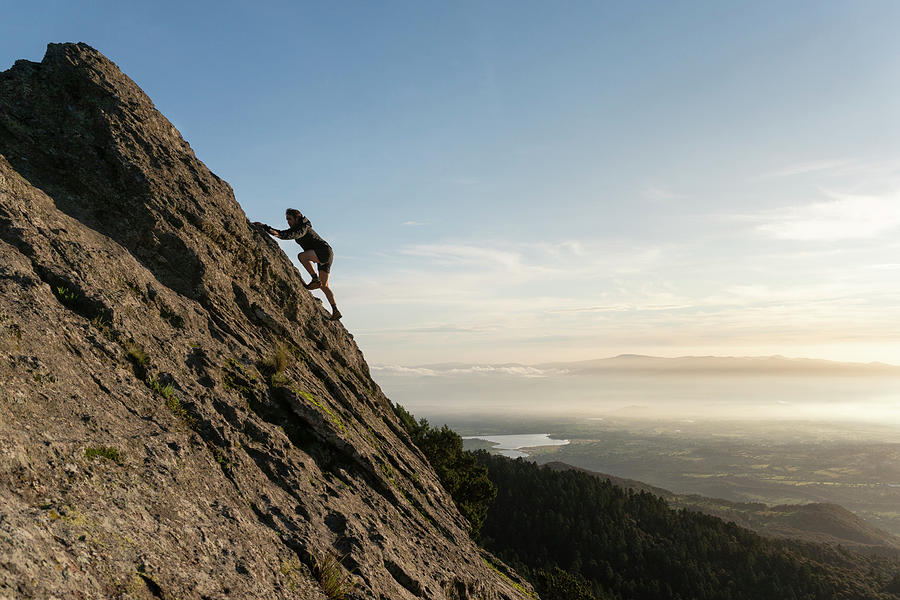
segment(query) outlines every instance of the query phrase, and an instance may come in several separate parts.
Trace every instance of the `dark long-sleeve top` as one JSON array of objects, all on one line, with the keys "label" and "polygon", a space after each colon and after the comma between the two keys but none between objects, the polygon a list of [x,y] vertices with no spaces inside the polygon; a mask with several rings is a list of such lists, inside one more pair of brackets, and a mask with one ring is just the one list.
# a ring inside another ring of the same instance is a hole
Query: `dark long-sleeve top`
[{"label": "dark long-sleeve top", "polygon": [[280,230],[267,226],[270,233],[277,232],[279,239],[293,239],[305,250],[323,250],[331,246],[314,231],[308,218],[302,216],[299,222],[295,223],[294,227],[284,230]]}]

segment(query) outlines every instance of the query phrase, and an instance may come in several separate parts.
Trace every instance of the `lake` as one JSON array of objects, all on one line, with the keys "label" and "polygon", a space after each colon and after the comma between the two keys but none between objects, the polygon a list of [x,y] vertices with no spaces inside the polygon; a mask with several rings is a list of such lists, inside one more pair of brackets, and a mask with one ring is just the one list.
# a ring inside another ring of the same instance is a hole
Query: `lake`
[{"label": "lake", "polygon": [[502,435],[478,435],[462,437],[465,440],[483,440],[493,444],[493,450],[497,451],[498,453],[511,458],[524,458],[530,455],[526,452],[522,452],[523,449],[539,447],[554,446],[560,446],[569,444],[569,440],[550,439],[549,434],[524,434]]}]

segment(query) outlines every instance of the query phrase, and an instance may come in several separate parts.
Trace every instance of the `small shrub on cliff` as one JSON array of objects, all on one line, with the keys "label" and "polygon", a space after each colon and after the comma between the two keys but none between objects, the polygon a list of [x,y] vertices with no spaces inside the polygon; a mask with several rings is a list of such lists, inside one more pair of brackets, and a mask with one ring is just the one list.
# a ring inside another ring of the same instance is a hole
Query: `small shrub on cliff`
[{"label": "small shrub on cliff", "polygon": [[79,296],[67,287],[61,286],[57,286],[55,290],[56,296],[63,305],[70,307],[74,306],[78,302]]},{"label": "small shrub on cliff", "polygon": [[145,367],[149,362],[149,358],[140,345],[133,341],[127,341],[124,345],[127,357],[137,366]]},{"label": "small shrub on cliff", "polygon": [[344,569],[339,558],[330,551],[323,555],[315,557],[315,563],[313,567],[313,573],[321,588],[328,598],[334,600],[341,600],[356,587],[350,573]]},{"label": "small shrub on cliff", "polygon": [[287,368],[290,356],[288,349],[284,344],[278,344],[275,348],[274,354],[270,357],[259,362],[257,366],[259,370],[267,379],[270,386],[275,387],[284,386],[288,380],[284,373]]},{"label": "small shrub on cliff", "polygon": [[196,419],[184,408],[179,399],[175,394],[175,389],[172,383],[162,385],[155,377],[149,377],[146,381],[147,386],[157,395],[163,396],[166,408],[175,416],[182,420],[189,428],[194,429],[196,426]]},{"label": "small shrub on cliff", "polygon": [[149,387],[153,390],[153,392],[162,396],[167,400],[173,397],[174,393],[174,386],[170,383],[163,386],[157,378],[150,377],[147,382]]},{"label": "small shrub on cliff", "polygon": [[111,341],[115,341],[116,337],[115,333],[111,327],[110,320],[102,315],[97,315],[91,322],[92,325],[102,333],[107,340]]},{"label": "small shrub on cliff", "polygon": [[280,567],[280,571],[287,580],[288,588],[293,591],[302,579],[301,573],[307,568],[295,557],[282,561]]},{"label": "small shrub on cliff", "polygon": [[90,447],[85,450],[85,458],[89,460],[96,458],[105,458],[117,463],[121,461],[121,453],[116,449],[112,447],[102,446]]},{"label": "small shrub on cliff", "polygon": [[196,420],[184,407],[176,396],[166,397],[165,404],[168,410],[174,415],[183,421],[189,428],[194,429],[197,425]]}]

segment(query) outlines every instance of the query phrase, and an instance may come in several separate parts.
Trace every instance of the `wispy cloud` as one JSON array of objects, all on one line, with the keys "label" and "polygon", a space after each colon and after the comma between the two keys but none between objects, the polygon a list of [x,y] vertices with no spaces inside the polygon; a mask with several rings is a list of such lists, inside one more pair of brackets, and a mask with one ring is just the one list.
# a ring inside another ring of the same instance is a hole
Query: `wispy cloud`
[{"label": "wispy cloud", "polygon": [[859,165],[860,161],[852,159],[826,159],[822,160],[815,160],[796,163],[764,174],[759,178],[764,179],[788,177],[818,172],[829,171],[843,171],[850,167]]},{"label": "wispy cloud", "polygon": [[[488,240],[481,244],[425,244],[408,246],[395,253],[401,259],[386,276],[357,278],[343,288],[354,296],[365,297],[365,304],[406,304],[411,306],[454,307],[459,310],[471,310],[491,318],[508,315],[515,311],[537,312],[555,308],[585,306],[582,296],[594,289],[615,290],[623,285],[622,279],[638,278],[649,271],[661,269],[672,260],[679,260],[680,254],[675,250],[654,246],[564,240],[559,242],[509,243]],[[602,296],[594,296],[593,303],[606,302]]]},{"label": "wispy cloud", "polygon": [[576,240],[565,240],[557,243],[539,242],[533,245],[533,248],[550,256],[559,257],[570,255],[578,257],[586,256],[589,252],[586,246],[583,242]]},{"label": "wispy cloud", "polygon": [[798,162],[768,172],[752,179],[756,181],[762,181],[793,177],[812,177],[820,180],[825,177],[836,179],[842,179],[854,185],[868,186],[873,185],[895,185],[900,177],[900,159],[882,157],[877,159],[863,158],[822,159]]},{"label": "wispy cloud", "polygon": [[[550,356],[592,356],[629,351],[648,353],[672,352],[671,348],[691,346],[693,353],[731,345],[764,349],[830,343],[836,339],[874,339],[898,320],[896,293],[900,287],[885,272],[897,269],[900,250],[882,237],[871,243],[772,245],[771,239],[846,239],[848,223],[854,235],[884,235],[900,225],[893,203],[897,196],[827,194],[818,202],[743,215],[738,231],[758,234],[721,243],[721,237],[701,236],[688,241],[652,244],[633,241],[590,238],[528,242],[493,239],[455,243],[447,241],[404,247],[389,256],[390,270],[376,273],[370,271],[341,285],[342,297],[348,298],[350,312],[377,315],[378,328],[357,329],[360,345],[383,348],[379,361],[398,366],[466,357],[465,361],[481,361],[482,373],[504,373],[493,361],[543,362]],[[474,367],[466,367],[468,375],[478,374]],[[418,376],[440,376],[417,370]]]},{"label": "wispy cloud", "polygon": [[684,194],[678,193],[663,187],[652,185],[647,185],[641,188],[640,192],[643,197],[649,200],[660,202],[683,199],[687,197]]},{"label": "wispy cloud", "polygon": [[851,239],[877,238],[900,227],[900,194],[896,192],[883,196],[874,196],[828,193],[829,200],[798,206],[791,206],[761,212],[754,218],[764,221],[755,227],[760,233],[777,239],[811,241],[829,241]]},{"label": "wispy cloud", "polygon": [[692,303],[684,303],[682,304],[622,304],[602,306],[590,306],[561,309],[553,312],[563,313],[568,312],[596,312],[601,313],[605,312],[616,313],[630,312],[653,311],[674,311],[688,309],[697,308],[697,305]]},{"label": "wispy cloud", "polygon": [[497,330],[498,326],[484,325],[468,325],[456,323],[452,324],[446,323],[444,324],[427,324],[418,326],[387,328],[361,328],[357,330],[359,333],[368,334],[402,334],[406,333],[421,334],[452,334],[456,333],[471,334],[489,333]]},{"label": "wispy cloud", "polygon": [[518,252],[501,250],[483,246],[440,244],[427,244],[407,247],[401,251],[404,255],[423,257],[428,258],[445,265],[469,265],[487,268],[497,265],[516,271],[521,271],[523,267],[522,255]]},{"label": "wispy cloud", "polygon": [[417,221],[413,221],[411,220],[409,221],[405,221],[401,224],[405,226],[410,226],[414,227],[426,225],[426,223]]}]

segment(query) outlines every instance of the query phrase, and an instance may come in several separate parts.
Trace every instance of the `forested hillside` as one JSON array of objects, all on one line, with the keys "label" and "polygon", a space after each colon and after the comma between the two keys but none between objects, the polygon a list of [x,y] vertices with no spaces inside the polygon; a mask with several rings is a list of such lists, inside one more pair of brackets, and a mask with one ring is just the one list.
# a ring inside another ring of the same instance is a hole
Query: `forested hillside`
[{"label": "forested hillside", "polygon": [[521,459],[514,460],[483,451],[463,452],[461,437],[446,426],[436,428],[397,405],[395,411],[417,445],[422,449],[463,513],[472,521],[471,534],[488,550],[515,568],[544,599],[587,600],[637,599],[758,600],[825,600],[837,599],[894,600],[900,597],[900,561],[864,556],[835,546],[768,539],[722,519],[688,510],[672,510],[663,498],[646,491],[629,490],[582,471],[554,469]]},{"label": "forested hillside", "polygon": [[837,598],[900,599],[900,564],[825,546],[770,540],[721,519],[687,510],[672,510],[663,499],[646,492],[632,492],[578,471],[555,471],[524,460],[492,455],[483,450],[474,453],[498,491],[480,534],[482,544],[519,569],[519,573],[529,578],[544,598],[619,598],[655,600],[661,598],[722,599],[832,599]]}]

